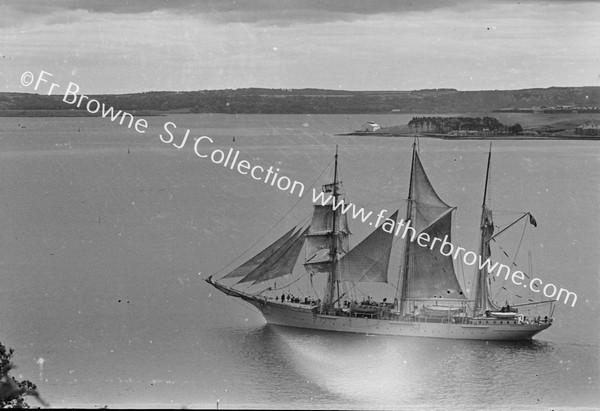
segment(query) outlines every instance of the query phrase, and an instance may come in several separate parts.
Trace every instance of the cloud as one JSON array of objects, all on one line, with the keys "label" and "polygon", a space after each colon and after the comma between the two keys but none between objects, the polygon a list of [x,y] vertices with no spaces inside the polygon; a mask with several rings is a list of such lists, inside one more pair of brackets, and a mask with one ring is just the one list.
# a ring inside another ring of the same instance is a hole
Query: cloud
[{"label": "cloud", "polygon": [[[255,24],[292,25],[298,23],[318,23],[334,21],[352,21],[382,14],[403,14],[417,12],[430,12],[442,9],[458,8],[463,10],[480,9],[501,4],[512,5],[531,2],[535,0],[522,0],[518,2],[513,0],[496,1],[486,0],[308,0],[140,0],[57,0],[50,2],[43,0],[33,0],[26,2],[19,0],[5,0],[3,8],[11,8],[21,16],[46,15],[53,13],[66,13],[76,11],[84,11],[94,14],[141,14],[162,11],[178,14],[193,15],[217,23],[237,22]],[[566,0],[550,0],[542,4],[565,3]]]},{"label": "cloud", "polygon": [[473,89],[587,84],[593,72],[593,81],[597,82],[597,54],[594,50],[599,38],[600,7],[598,3],[518,0],[413,2],[389,1],[249,1],[130,1],[125,3],[59,0],[44,3],[33,0],[23,5],[4,0],[0,4],[0,23],[5,22],[6,28],[0,30],[1,52],[14,58],[0,68],[5,90],[14,90],[20,75],[24,70],[43,69],[54,74],[58,83],[77,82],[87,93],[256,87],[375,89],[402,89],[448,87]]},{"label": "cloud", "polygon": [[497,1],[487,0],[298,0],[110,0],[55,0],[51,2],[44,0],[32,0],[25,2],[18,0],[5,0],[0,8],[5,19],[0,18],[0,26],[17,25],[30,18],[36,18],[58,15],[58,19],[44,19],[48,23],[61,20],[60,15],[70,15],[83,12],[99,15],[111,14],[130,15],[164,12],[176,15],[194,16],[199,19],[217,24],[238,23],[287,26],[308,23],[323,23],[337,21],[355,21],[378,15],[405,15],[411,13],[427,13],[445,9],[461,10],[465,12],[505,6],[510,7],[530,3],[538,3],[540,9],[553,4],[564,4],[589,1],[585,0],[551,0],[541,3],[537,0],[501,0]]},{"label": "cloud", "polygon": [[305,14],[309,12],[331,14],[364,14],[395,13],[410,11],[427,11],[443,7],[448,7],[465,2],[457,0],[431,0],[426,2],[411,0],[201,0],[130,0],[126,1],[82,0],[56,0],[50,3],[44,0],[31,0],[25,3],[18,0],[8,0],[4,3],[24,12],[41,14],[53,10],[74,10],[79,9],[97,13],[116,13],[121,14],[142,13],[163,10],[189,12],[201,14],[222,13],[255,13],[255,19],[260,20],[260,15],[266,13],[282,14],[293,16],[296,11]]},{"label": "cloud", "polygon": [[455,7],[460,0],[431,0],[426,2],[409,0],[232,0],[131,0],[127,1],[101,0],[57,0],[50,2],[43,0],[32,0],[25,2],[18,0],[4,0],[0,6],[0,27],[26,27],[55,24],[77,20],[83,15],[92,18],[110,15],[134,16],[155,13],[165,13],[176,16],[193,17],[210,23],[221,24],[236,23],[253,24],[265,26],[287,26],[306,23],[322,23],[338,21],[354,21],[382,14],[399,14],[411,12],[425,12],[442,8]]}]

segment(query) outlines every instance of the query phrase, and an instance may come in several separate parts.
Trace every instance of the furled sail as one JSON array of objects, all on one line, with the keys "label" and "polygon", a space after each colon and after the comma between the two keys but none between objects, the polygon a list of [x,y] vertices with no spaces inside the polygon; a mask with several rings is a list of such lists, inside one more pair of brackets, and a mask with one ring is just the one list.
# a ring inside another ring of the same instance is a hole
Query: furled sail
[{"label": "furled sail", "polygon": [[[389,262],[394,235],[392,229],[390,233],[384,230],[382,224],[372,233],[340,259],[339,264],[338,277],[336,280],[340,281],[363,282],[387,282],[387,277]],[[389,219],[395,222],[397,221],[398,211],[396,211]]]},{"label": "furled sail", "polygon": [[252,281],[256,284],[267,280],[280,277],[291,273],[291,271],[297,260],[308,229],[304,230],[299,230],[280,247],[270,255],[256,268],[237,283],[243,283]]},{"label": "furled sail", "polygon": [[[412,226],[416,231],[417,235],[424,233],[428,234],[430,239],[437,238],[441,241],[430,241],[424,248],[416,242],[407,241],[406,281],[404,282],[403,299],[439,298],[466,299],[458,282],[453,265],[452,254],[445,256],[440,251],[448,255],[448,248],[441,250],[442,241],[445,237],[447,242],[451,242],[451,219],[454,208],[442,201],[435,191],[428,178],[422,165],[417,152],[415,150],[413,162],[411,190],[409,205],[409,216]],[[429,248],[432,243],[434,248]]]},{"label": "furled sail", "polygon": [[[487,269],[483,268],[476,271],[475,285],[474,312],[482,312],[489,309],[497,310],[499,307],[490,300],[490,287],[488,282],[489,277]],[[492,210],[488,208],[485,203],[482,208],[481,227],[481,240],[480,249],[481,260],[484,261],[491,257],[490,240],[494,232],[494,227],[492,215]]]},{"label": "furled sail", "polygon": [[[484,261],[491,257],[490,241],[494,232],[494,226],[492,212],[488,205],[488,187],[490,175],[491,155],[491,142],[490,145],[490,150],[488,154],[487,168],[485,182],[482,209],[480,228],[481,235],[479,251],[481,260]],[[478,269],[475,274],[475,278],[474,282],[475,288],[475,295],[473,308],[475,313],[480,313],[490,309],[499,309],[499,307],[490,300],[490,291],[489,276],[487,270],[482,269]]]},{"label": "furled sail", "polygon": [[253,257],[246,262],[223,277],[223,279],[230,278],[242,277],[247,275],[259,266],[271,255],[291,238],[297,227],[294,227],[273,243]]}]

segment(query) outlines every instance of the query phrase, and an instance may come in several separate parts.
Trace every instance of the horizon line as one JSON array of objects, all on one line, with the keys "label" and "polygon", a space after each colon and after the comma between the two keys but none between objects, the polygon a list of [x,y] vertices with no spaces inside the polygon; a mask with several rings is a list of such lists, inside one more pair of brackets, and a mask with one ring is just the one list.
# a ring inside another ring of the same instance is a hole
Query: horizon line
[{"label": "horizon line", "polygon": [[[534,87],[510,89],[475,89],[471,90],[465,89],[459,89],[451,87],[426,88],[418,89],[378,89],[362,90],[340,89],[309,87],[295,88],[273,87],[250,87],[228,88],[203,89],[191,90],[157,90],[126,92],[113,92],[91,93],[87,95],[124,95],[154,93],[188,93],[212,91],[236,91],[256,89],[261,90],[301,91],[302,90],[316,90],[337,92],[382,93],[432,91],[480,92],[504,92],[528,90],[540,90],[570,88],[600,88],[600,86],[581,85],[579,86],[560,86]],[[55,94],[42,94],[33,92],[19,91],[0,91],[0,94],[26,94],[42,96],[60,96],[65,93]]]}]

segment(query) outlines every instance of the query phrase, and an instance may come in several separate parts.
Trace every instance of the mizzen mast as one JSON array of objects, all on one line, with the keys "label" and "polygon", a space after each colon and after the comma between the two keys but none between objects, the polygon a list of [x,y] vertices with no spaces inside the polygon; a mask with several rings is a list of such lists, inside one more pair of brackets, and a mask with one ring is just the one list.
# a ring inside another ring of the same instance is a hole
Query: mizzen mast
[{"label": "mizzen mast", "polygon": [[[480,238],[479,253],[481,261],[485,261],[491,256],[490,243],[494,230],[492,212],[487,203],[490,168],[491,160],[491,151],[492,143],[489,149],[482,207],[480,230],[481,235]],[[492,304],[489,298],[489,288],[487,284],[488,272],[483,268],[478,268],[476,272],[476,277],[474,282],[475,286],[475,294],[473,310],[475,315],[480,314],[491,308],[496,309],[495,305]]]}]

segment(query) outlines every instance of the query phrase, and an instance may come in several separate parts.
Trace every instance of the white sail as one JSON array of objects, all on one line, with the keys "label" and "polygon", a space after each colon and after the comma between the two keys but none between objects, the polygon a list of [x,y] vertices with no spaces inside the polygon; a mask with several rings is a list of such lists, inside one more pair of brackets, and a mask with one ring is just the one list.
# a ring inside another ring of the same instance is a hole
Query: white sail
[{"label": "white sail", "polygon": [[241,277],[246,276],[260,265],[270,256],[291,238],[297,227],[294,227],[273,243],[244,263],[223,277],[223,279]]},{"label": "white sail", "polygon": [[[332,200],[324,205],[315,205],[311,222],[310,229],[307,235],[306,257],[304,264],[307,269],[313,273],[331,273],[331,264],[338,260],[349,251],[349,238],[350,232],[346,215],[342,213],[340,208],[333,209]],[[331,192],[333,184],[323,185],[323,192]],[[335,241],[335,256],[334,258],[332,250]],[[335,188],[337,192],[339,184],[338,183]]]},{"label": "white sail", "polygon": [[292,274],[292,271],[299,257],[300,253],[305,241],[305,236],[308,230],[307,228],[297,236],[295,240],[287,250],[259,277],[255,280],[253,284],[264,282],[273,279],[281,277],[285,275]]},{"label": "white sail", "polygon": [[[406,240],[404,274],[402,301],[424,299],[443,298],[464,300],[466,298],[457,279],[451,255],[446,256],[440,252],[441,242],[439,241],[434,244],[433,248],[420,246],[408,238]],[[412,178],[407,211],[407,219],[411,221],[418,234],[427,233],[430,238],[435,238],[451,240],[451,232],[452,212],[454,208],[442,201],[435,191],[422,165],[418,154],[415,149],[413,155]]]},{"label": "white sail", "polygon": [[[393,232],[387,232],[380,226],[365,239],[339,260],[338,281],[365,282],[381,282],[386,283],[390,256],[394,237]],[[395,222],[397,222],[398,210],[389,219]]]},{"label": "white sail", "polygon": [[[294,265],[299,255],[300,249],[297,248],[297,242],[304,242],[304,236],[307,230],[299,230],[280,247],[277,249],[270,255],[257,267],[238,282],[241,283],[252,281],[255,283],[264,281],[263,278],[270,279],[279,277],[291,273],[283,270],[284,267],[288,267],[286,263],[289,258],[294,259]],[[296,252],[297,249],[297,253],[295,256],[290,252],[292,251]]]}]

